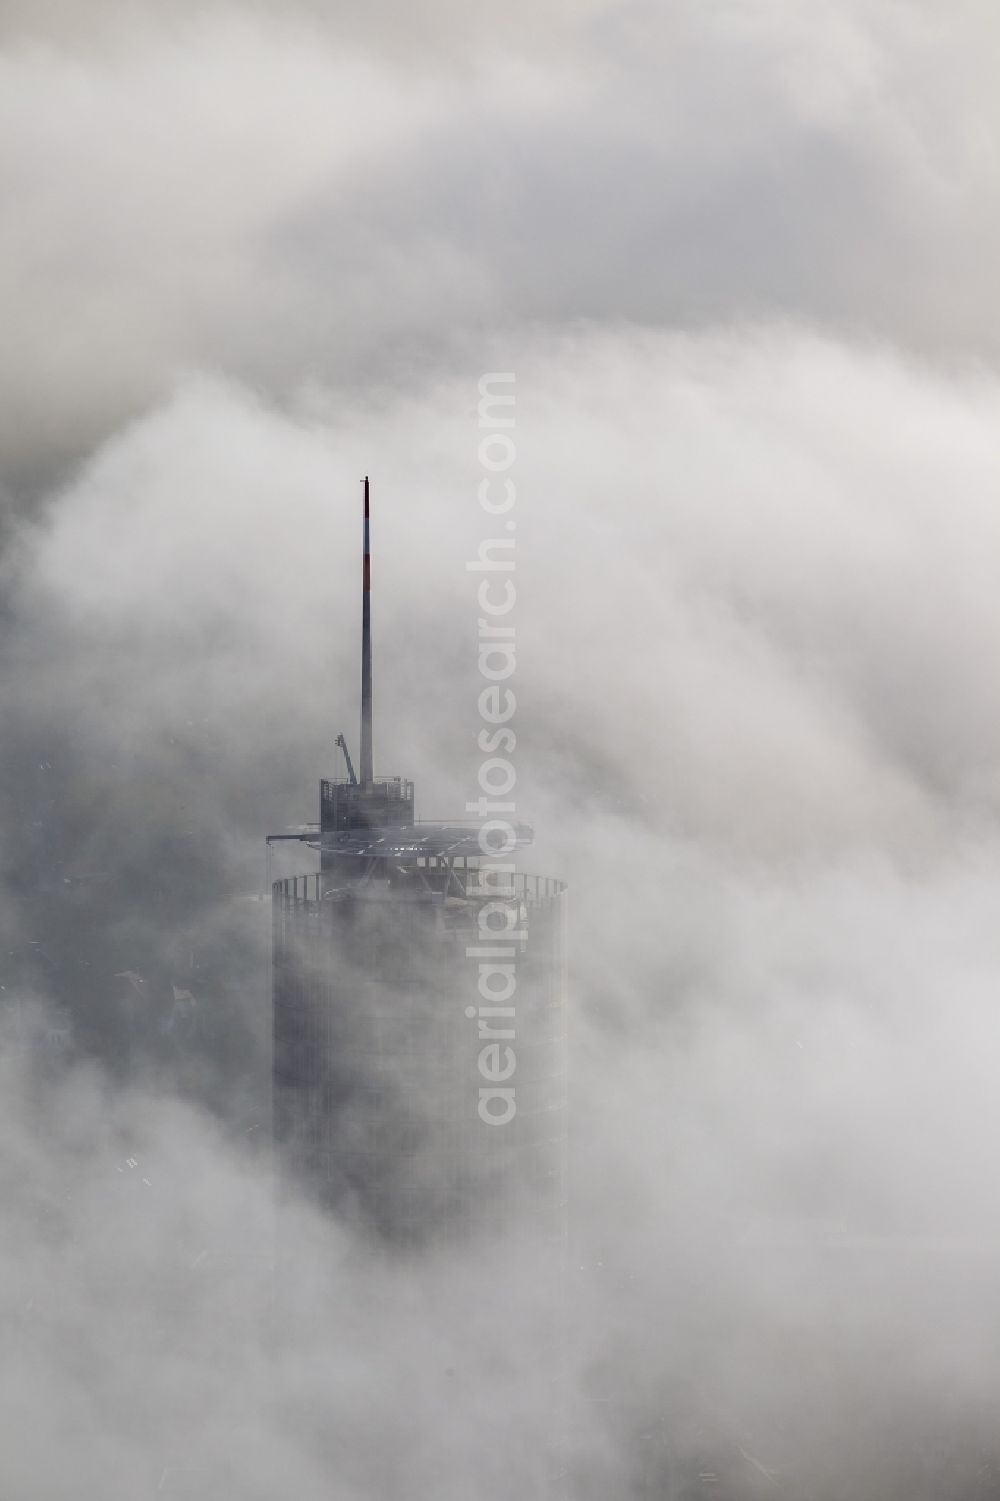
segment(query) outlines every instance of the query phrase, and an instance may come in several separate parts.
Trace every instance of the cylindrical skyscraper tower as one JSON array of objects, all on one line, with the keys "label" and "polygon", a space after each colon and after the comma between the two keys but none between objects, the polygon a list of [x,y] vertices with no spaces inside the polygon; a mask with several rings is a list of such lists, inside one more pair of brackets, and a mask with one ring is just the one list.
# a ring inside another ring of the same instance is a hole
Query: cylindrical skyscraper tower
[{"label": "cylindrical skyscraper tower", "polygon": [[369,522],[369,485],[365,483],[361,776],[356,778],[344,740],[348,777],[321,782],[319,829],[292,837],[318,851],[320,871],[274,882],[273,903],[273,1007],[275,1135],[282,1167],[325,1203],[396,1242],[473,1232],[526,1213],[548,1234],[561,1235],[566,1114],[565,1047],[565,890],[559,882],[514,871],[515,851],[530,840],[530,830],[516,825],[503,858],[483,853],[476,825],[418,823],[414,818],[413,783],[374,775],[372,762]]}]

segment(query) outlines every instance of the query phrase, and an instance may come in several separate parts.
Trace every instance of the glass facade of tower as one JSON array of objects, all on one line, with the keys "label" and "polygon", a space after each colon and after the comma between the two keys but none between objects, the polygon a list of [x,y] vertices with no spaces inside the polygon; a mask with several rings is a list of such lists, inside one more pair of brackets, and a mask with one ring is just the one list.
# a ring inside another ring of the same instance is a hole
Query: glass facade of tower
[{"label": "glass facade of tower", "polygon": [[[524,1212],[558,1236],[562,1220],[566,1109],[565,1046],[565,890],[557,881],[525,875],[486,876],[478,858],[421,856],[386,859],[333,854],[319,873],[276,882],[273,888],[273,1006],[275,1135],[285,1168],[322,1201],[389,1238],[407,1242],[472,1231]],[[493,924],[502,907],[506,929],[498,934]]]}]

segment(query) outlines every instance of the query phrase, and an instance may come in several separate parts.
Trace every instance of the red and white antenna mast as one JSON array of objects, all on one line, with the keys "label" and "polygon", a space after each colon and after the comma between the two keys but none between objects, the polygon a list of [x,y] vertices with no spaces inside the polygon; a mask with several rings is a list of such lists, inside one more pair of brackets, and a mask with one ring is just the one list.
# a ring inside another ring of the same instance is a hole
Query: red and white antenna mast
[{"label": "red and white antenna mast", "polygon": [[369,480],[367,475],[364,480],[363,584],[362,607],[362,661],[361,694],[360,781],[363,790],[370,791],[373,785],[372,702],[371,605],[369,490]]}]

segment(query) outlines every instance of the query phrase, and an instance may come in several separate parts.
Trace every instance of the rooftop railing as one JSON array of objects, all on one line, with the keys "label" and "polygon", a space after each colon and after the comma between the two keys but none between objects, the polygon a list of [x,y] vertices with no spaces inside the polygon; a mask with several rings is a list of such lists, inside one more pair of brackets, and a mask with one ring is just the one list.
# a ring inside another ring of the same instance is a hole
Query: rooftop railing
[{"label": "rooftop railing", "polygon": [[[454,897],[470,901],[519,900],[526,902],[529,907],[539,905],[560,895],[566,888],[565,883],[555,878],[523,872],[505,876],[503,882],[491,878],[484,887],[482,877],[490,869],[457,861],[418,860],[395,872],[390,884],[401,896],[426,899]],[[363,896],[365,888],[382,878],[366,870],[359,870],[358,876],[347,882],[338,882],[337,876],[330,872],[319,872],[285,878],[272,884],[272,894],[276,903],[283,905],[334,903],[354,894]]]}]

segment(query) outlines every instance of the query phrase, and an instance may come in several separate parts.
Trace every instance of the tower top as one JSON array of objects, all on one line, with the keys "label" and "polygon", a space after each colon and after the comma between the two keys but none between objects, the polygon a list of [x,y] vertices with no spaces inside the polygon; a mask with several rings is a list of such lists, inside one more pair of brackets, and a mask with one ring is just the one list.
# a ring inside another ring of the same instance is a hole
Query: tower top
[{"label": "tower top", "polygon": [[[318,831],[268,837],[297,839],[321,851],[324,872],[339,868],[337,861],[373,860],[384,870],[390,861],[477,859],[484,853],[479,840],[479,826],[468,821],[415,823],[413,782],[400,776],[376,776],[373,768],[370,504],[370,481],[367,475],[363,481],[362,668],[360,761],[357,775],[343,734],[337,736],[336,745],[343,752],[348,776],[322,779],[320,786],[320,815]],[[532,843],[532,829],[521,823],[511,826],[511,850]]]},{"label": "tower top", "polygon": [[360,758],[356,776],[344,736],[338,736],[337,744],[344,753],[348,774],[347,779],[323,780],[321,784],[320,826],[324,851],[328,850],[329,840],[336,838],[344,849],[347,835],[375,829],[408,829],[414,824],[413,783],[399,777],[375,777],[373,761],[370,514],[370,480],[366,475],[363,481],[363,529]]}]

